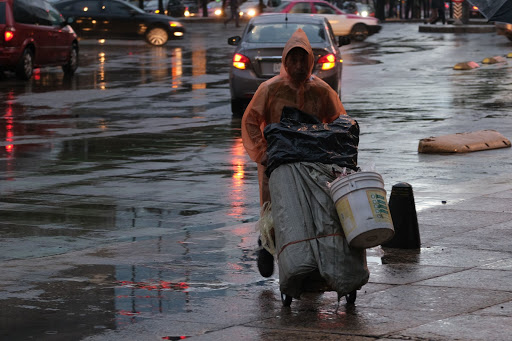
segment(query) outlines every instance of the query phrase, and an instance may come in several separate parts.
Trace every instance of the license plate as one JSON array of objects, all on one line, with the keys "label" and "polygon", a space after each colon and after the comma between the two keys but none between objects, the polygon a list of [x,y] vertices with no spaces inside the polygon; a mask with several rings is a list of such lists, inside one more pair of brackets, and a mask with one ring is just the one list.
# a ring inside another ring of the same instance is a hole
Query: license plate
[{"label": "license plate", "polygon": [[273,72],[276,73],[280,73],[281,65],[281,63],[274,63],[273,66]]}]

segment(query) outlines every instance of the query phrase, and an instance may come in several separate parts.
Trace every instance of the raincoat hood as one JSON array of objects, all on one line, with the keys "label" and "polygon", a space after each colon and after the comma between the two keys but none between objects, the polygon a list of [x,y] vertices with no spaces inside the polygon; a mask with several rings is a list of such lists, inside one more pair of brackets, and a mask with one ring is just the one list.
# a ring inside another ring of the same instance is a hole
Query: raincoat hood
[{"label": "raincoat hood", "polygon": [[280,71],[280,75],[288,79],[290,78],[284,66],[284,63],[288,54],[293,48],[298,47],[304,49],[308,54],[308,80],[311,76],[314,65],[314,55],[309,41],[305,32],[299,27],[292,35],[286,44],[283,50],[282,57],[282,65]]}]

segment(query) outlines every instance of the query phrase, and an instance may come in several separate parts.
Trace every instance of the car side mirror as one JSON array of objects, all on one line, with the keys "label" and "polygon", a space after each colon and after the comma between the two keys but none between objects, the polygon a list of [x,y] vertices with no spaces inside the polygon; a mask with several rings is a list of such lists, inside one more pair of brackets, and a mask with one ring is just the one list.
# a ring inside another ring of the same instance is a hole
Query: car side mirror
[{"label": "car side mirror", "polygon": [[64,23],[66,24],[64,25],[70,25],[75,22],[75,18],[73,17],[67,17]]},{"label": "car side mirror", "polygon": [[229,38],[228,39],[228,44],[231,45],[235,46],[239,44],[241,40],[241,37],[239,36],[234,36]]},{"label": "car side mirror", "polygon": [[351,42],[350,38],[347,36],[341,36],[339,37],[338,38],[338,46],[349,45]]}]

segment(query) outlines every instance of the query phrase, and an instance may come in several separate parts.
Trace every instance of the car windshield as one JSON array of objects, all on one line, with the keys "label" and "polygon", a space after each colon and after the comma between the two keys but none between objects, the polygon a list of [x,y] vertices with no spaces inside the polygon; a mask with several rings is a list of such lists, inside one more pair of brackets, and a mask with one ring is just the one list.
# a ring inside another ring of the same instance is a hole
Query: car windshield
[{"label": "car windshield", "polygon": [[277,13],[281,12],[284,8],[288,6],[290,2],[288,1],[282,1],[280,5],[274,8],[272,11]]},{"label": "car windshield", "polygon": [[125,5],[131,9],[137,12],[141,13],[145,13],[145,11],[140,8],[135,6],[135,5],[132,4],[127,2],[123,2],[124,6]]},{"label": "car windshield", "polygon": [[0,24],[5,24],[5,3],[1,2],[3,3],[0,3]]},{"label": "car windshield", "polygon": [[255,25],[250,27],[246,35],[245,41],[251,43],[280,43],[285,44],[291,36],[298,28],[302,28],[306,34],[311,44],[312,43],[317,43],[325,41],[326,38],[325,31],[322,25],[293,23],[280,23],[278,24],[269,24]]}]

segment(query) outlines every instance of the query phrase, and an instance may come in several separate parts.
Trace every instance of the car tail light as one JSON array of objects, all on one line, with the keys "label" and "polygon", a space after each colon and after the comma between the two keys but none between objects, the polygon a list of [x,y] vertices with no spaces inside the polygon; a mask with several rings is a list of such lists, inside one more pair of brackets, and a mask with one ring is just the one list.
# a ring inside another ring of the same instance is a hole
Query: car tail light
[{"label": "car tail light", "polygon": [[321,64],[321,69],[324,70],[328,70],[334,68],[336,64],[336,58],[334,54],[329,54],[321,57],[317,62],[319,64]]},{"label": "car tail light", "polygon": [[247,68],[250,62],[249,58],[241,54],[236,53],[233,57],[233,66],[238,69],[242,69],[242,70]]},{"label": "car tail light", "polygon": [[6,42],[11,41],[14,37],[15,28],[11,27],[7,27],[4,32],[4,41]]}]

